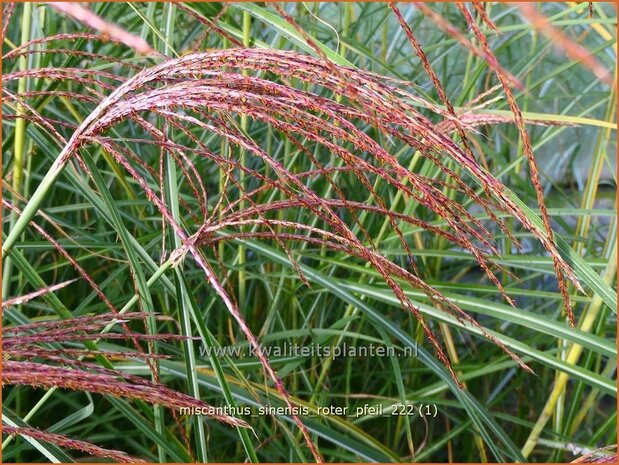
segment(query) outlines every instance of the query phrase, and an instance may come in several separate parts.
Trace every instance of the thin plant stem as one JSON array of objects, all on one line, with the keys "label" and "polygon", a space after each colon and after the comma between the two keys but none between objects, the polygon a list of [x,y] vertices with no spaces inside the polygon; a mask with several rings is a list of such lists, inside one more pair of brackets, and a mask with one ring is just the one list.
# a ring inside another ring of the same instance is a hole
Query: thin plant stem
[{"label": "thin plant stem", "polygon": [[[16,110],[13,167],[13,173],[12,186],[14,191],[18,194],[22,192],[22,180],[24,176],[24,169],[27,163],[25,150],[26,144],[26,120],[20,116],[24,115],[24,109],[22,105],[18,103]],[[21,21],[21,45],[30,40],[31,30],[32,3],[27,2],[23,4],[23,9]],[[2,294],[4,300],[9,297],[13,266],[11,259],[3,255],[5,260],[3,268]],[[28,81],[26,77],[18,79],[18,94],[20,95],[26,92]],[[19,56],[19,67],[20,71],[26,71],[28,68],[28,55]],[[15,212],[10,212],[10,229],[13,229],[17,220],[17,216]]]},{"label": "thin plant stem", "polygon": [[[540,415],[530,433],[522,449],[522,455],[527,459],[537,444],[541,434],[546,424],[552,416],[557,402],[564,391],[570,378],[567,373],[561,373],[556,379],[552,390]],[[598,316],[604,304],[601,298],[595,293],[591,302],[584,313],[578,326],[581,331],[590,331]],[[603,276],[603,280],[608,284],[612,283],[616,275],[617,269],[617,244],[615,241],[608,254],[608,265],[605,270]],[[582,345],[573,343],[568,349],[566,358],[566,362],[570,364],[576,365],[584,348]]]},{"label": "thin plant stem", "polygon": [[[243,245],[238,245],[238,263],[239,267],[238,282],[239,287],[238,292],[238,299],[241,309],[245,308],[246,302],[247,287],[246,262],[246,251]],[[243,40],[244,47],[249,47],[251,42],[251,15],[248,11],[244,10],[242,14]],[[248,117],[246,113],[242,113],[240,122],[241,130],[246,134],[248,127]],[[239,188],[244,190],[246,186],[245,172],[240,169],[239,176]],[[241,147],[239,155],[240,165],[245,167],[247,163],[246,156],[246,150]],[[248,76],[250,71],[244,70],[242,76]],[[242,200],[239,208],[244,208],[245,204]]]}]

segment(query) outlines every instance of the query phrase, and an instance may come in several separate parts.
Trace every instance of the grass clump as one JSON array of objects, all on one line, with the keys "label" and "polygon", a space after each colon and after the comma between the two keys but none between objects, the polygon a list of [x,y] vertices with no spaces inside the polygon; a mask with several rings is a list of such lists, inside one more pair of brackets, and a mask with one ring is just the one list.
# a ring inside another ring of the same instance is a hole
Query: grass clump
[{"label": "grass clump", "polygon": [[[585,5],[509,8],[503,5],[361,4],[340,5],[122,4],[5,6],[3,64],[4,235],[3,240],[5,461],[72,459],[76,451],[117,461],[523,461],[530,455],[556,461],[609,445],[616,416],[596,414],[617,393],[613,379],[616,257],[614,204],[603,203],[603,175],[615,186],[614,172],[603,169],[616,135],[610,80],[613,12],[595,4],[592,20]],[[269,348],[289,345],[361,348],[371,342],[385,348],[414,349],[414,357],[334,357],[312,352],[273,358]],[[548,145],[572,140],[571,160],[589,156],[593,161],[583,189],[559,182]],[[223,415],[215,408],[266,407],[280,407],[282,415]],[[537,32],[541,24],[553,24],[559,52]],[[211,408],[212,416],[186,416],[182,407]],[[589,30],[598,25],[586,44],[577,46],[572,34]],[[316,415],[332,405],[359,415]],[[535,65],[561,84],[549,91]],[[596,140],[593,154],[577,144],[581,136]],[[20,21],[33,26],[16,38]],[[581,80],[579,89],[566,76],[572,72]],[[590,435],[575,433],[584,423]],[[412,414],[395,415],[400,405]]]}]

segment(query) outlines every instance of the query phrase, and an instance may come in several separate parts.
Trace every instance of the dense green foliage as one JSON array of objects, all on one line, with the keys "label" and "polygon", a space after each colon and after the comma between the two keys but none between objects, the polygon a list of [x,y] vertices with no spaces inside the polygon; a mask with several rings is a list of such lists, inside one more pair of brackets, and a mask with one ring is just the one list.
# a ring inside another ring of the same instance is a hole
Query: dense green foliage
[{"label": "dense green foliage", "polygon": [[[398,4],[402,19],[411,28],[439,82],[433,82],[396,15],[385,3],[243,4],[89,3],[96,16],[132,34],[134,47],[85,34],[100,32],[41,2],[5,7],[6,33],[3,44],[3,346],[7,368],[3,374],[3,426],[11,428],[35,428],[153,462],[307,462],[320,456],[329,462],[565,461],[616,442],[616,92],[587,66],[534,28],[516,4],[485,4],[486,21],[472,5],[467,7],[502,67],[523,85],[511,87],[531,142],[558,251],[542,242],[545,232],[526,150],[506,94],[487,55],[478,54],[413,4]],[[559,31],[616,74],[616,11],[611,5],[594,3],[591,18],[586,4],[550,3],[535,6]],[[51,437],[4,436],[3,462],[78,460],[95,451]],[[299,407],[298,420],[287,414],[237,415],[248,424],[181,413],[192,397],[221,408]],[[483,45],[455,4],[426,4],[478,48]],[[571,329],[554,267],[560,259],[577,326]],[[323,349],[360,351],[371,346],[396,349],[392,355],[330,357]],[[80,369],[94,375],[66,383],[56,369]],[[273,348],[321,347],[324,352],[276,354]],[[267,349],[268,364],[250,351],[253,336]],[[98,106],[108,95],[126,90],[107,113]],[[242,355],[208,356],[212,348],[242,349]],[[218,52],[218,61],[199,63],[194,52]],[[346,407],[350,415],[327,415],[319,408]],[[140,312],[113,326],[109,314]],[[21,211],[34,215],[30,225],[18,223]],[[450,116],[441,87],[460,120]],[[103,331],[119,337],[78,337]],[[142,40],[154,53],[138,52]],[[569,281],[571,269],[583,292]],[[300,52],[290,56],[261,49]],[[13,52],[24,43],[29,54]],[[242,45],[259,50],[235,52]],[[475,158],[456,158],[470,150]]]}]

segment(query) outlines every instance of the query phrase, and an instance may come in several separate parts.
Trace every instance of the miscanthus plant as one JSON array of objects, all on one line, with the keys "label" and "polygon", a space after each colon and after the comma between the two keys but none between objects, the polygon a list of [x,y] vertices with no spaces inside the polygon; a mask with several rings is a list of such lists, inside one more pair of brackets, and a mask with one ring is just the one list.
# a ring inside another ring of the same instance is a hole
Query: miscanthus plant
[{"label": "miscanthus plant", "polygon": [[6,462],[87,460],[182,462],[520,461],[611,460],[616,428],[616,326],[615,111],[616,11],[607,4],[408,4],[29,3],[3,5],[3,279],[3,458]]}]

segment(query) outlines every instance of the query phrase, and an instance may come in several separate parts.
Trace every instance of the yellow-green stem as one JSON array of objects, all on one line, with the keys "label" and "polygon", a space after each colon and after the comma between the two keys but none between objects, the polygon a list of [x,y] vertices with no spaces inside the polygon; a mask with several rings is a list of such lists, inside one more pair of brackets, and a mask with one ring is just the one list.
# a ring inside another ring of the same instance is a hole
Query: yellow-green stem
[{"label": "yellow-green stem", "polygon": [[[552,391],[541,414],[533,428],[522,449],[522,455],[526,458],[528,457],[537,443],[544,427],[553,414],[556,404],[565,389],[570,376],[565,373],[561,373],[557,378]],[[579,328],[582,331],[588,332],[592,327],[602,308],[603,301],[596,293],[582,318]],[[605,271],[603,278],[606,283],[610,284],[614,279],[617,269],[617,244],[615,243],[610,253],[608,266]],[[575,365],[578,361],[583,350],[583,346],[578,344],[572,344],[568,351],[566,359],[567,363]]]},{"label": "yellow-green stem", "polygon": [[[26,136],[26,120],[21,117],[24,113],[24,107],[18,102],[16,109],[15,135],[14,144],[13,171],[12,186],[16,197],[21,193],[23,175],[26,162],[25,144]],[[32,3],[24,3],[21,25],[21,44],[27,43],[30,39],[31,29]],[[12,263],[9,257],[4,257],[4,262],[2,290],[2,295],[5,300],[8,297],[10,286],[12,271]],[[18,87],[17,92],[19,96],[27,90],[27,78],[23,77],[18,79]],[[28,67],[28,55],[26,54],[19,57],[19,71],[27,71]],[[10,213],[10,228],[13,228],[17,219],[17,215],[14,211]],[[16,200],[14,197],[13,201],[15,204]]]},{"label": "yellow-green stem", "polygon": [[[239,259],[238,261],[239,265],[239,293],[239,304],[241,308],[244,306],[246,298],[246,275],[245,271],[246,259],[246,252],[243,245],[239,245],[238,253]],[[251,18],[249,11],[243,11],[243,45],[248,48],[250,44]],[[241,195],[245,188],[245,174],[242,169],[239,174],[239,184],[241,192],[238,194]],[[241,114],[241,128],[244,133],[247,133],[248,121],[247,114]],[[242,167],[246,165],[246,151],[241,147],[240,154],[240,163]],[[244,202],[240,202],[239,209],[243,210],[244,206]],[[243,76],[248,76],[248,70],[243,70]]]},{"label": "yellow-green stem", "polygon": [[[597,139],[594,151],[591,166],[581,202],[581,208],[586,209],[593,209],[597,195],[599,183],[603,165],[606,158],[606,152],[603,148],[611,136],[611,131],[608,127],[606,130],[601,131]],[[591,216],[587,215],[583,215],[578,218],[576,226],[575,236],[583,239],[575,241],[574,245],[574,249],[578,254],[582,254],[584,250],[591,220]],[[558,398],[554,410],[553,425],[554,431],[562,431],[565,406],[565,391]],[[606,113],[605,120],[612,121],[615,113],[614,97],[616,88],[612,88],[610,98]],[[558,357],[565,360],[567,343],[565,340],[560,339],[558,342]],[[557,372],[555,377],[557,380],[561,373]],[[559,456],[555,455],[554,460],[560,460]],[[562,309],[562,316],[565,316],[565,309]]]}]

